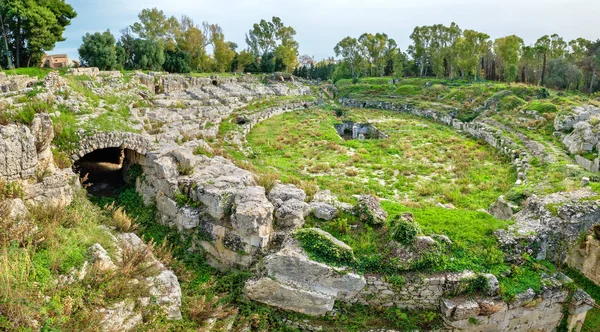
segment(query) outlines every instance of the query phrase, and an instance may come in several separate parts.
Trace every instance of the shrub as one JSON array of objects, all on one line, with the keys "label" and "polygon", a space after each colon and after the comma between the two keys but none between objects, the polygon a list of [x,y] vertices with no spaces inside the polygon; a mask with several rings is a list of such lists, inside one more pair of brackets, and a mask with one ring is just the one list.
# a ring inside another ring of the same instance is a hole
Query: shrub
[{"label": "shrub", "polygon": [[293,233],[293,237],[299,241],[301,246],[307,253],[313,259],[327,263],[336,264],[349,264],[355,261],[353,250],[351,248],[343,246],[336,242],[334,237],[322,230],[311,228],[301,229]]},{"label": "shrub", "polygon": [[64,152],[53,148],[52,150],[54,162],[60,169],[64,169],[68,168],[72,166],[72,163],[70,157]]},{"label": "shrub", "polygon": [[540,113],[555,113],[559,110],[558,109],[555,105],[549,102],[543,102],[535,100],[531,102],[526,106],[526,110],[534,110]]},{"label": "shrub", "polygon": [[268,172],[260,175],[259,176],[255,175],[255,179],[258,185],[264,187],[266,192],[269,193],[276,183],[276,182],[279,178],[279,174],[274,172]]},{"label": "shrub", "polygon": [[180,175],[189,175],[193,174],[194,170],[194,169],[193,165],[189,162],[183,162],[178,164],[178,171]]},{"label": "shrub", "polygon": [[119,232],[129,232],[136,228],[135,227],[134,220],[129,216],[127,214],[122,207],[120,207],[114,210],[113,209],[111,225],[115,227]]},{"label": "shrub", "polygon": [[412,222],[401,218],[402,217],[397,217],[394,221],[391,226],[390,233],[391,238],[396,241],[403,244],[408,245],[412,244],[416,239],[417,235],[422,231],[419,226],[416,222]]},{"label": "shrub", "polygon": [[479,275],[471,279],[467,280],[467,285],[465,293],[471,295],[476,295],[474,294],[482,295],[486,294],[489,290],[490,286],[489,285],[488,279],[484,276],[483,275]]}]

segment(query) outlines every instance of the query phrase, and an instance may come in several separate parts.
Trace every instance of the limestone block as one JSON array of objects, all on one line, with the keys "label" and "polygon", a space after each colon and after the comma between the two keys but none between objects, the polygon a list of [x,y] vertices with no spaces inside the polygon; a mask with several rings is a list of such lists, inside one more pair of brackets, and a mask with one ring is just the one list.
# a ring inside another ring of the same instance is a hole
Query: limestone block
[{"label": "limestone block", "polygon": [[177,227],[180,232],[186,230],[194,229],[199,225],[200,219],[200,211],[197,209],[189,207],[182,207],[178,212],[176,218],[176,223]]},{"label": "limestone block", "polygon": [[291,199],[284,202],[277,208],[275,212],[275,216],[277,219],[277,225],[281,227],[295,229],[300,228],[304,223],[304,219],[310,212],[310,206],[306,202],[295,199]]},{"label": "limestone block", "polygon": [[304,289],[300,289],[285,285],[275,280],[268,278],[262,278],[258,280],[251,280],[246,283],[244,290],[245,295],[250,299],[286,310],[289,310],[311,315],[323,315],[333,309],[335,298],[334,296],[320,293]]},{"label": "limestone block", "polygon": [[386,220],[388,215],[386,211],[381,208],[379,199],[371,195],[364,195],[359,197],[355,209],[358,213],[358,218],[363,221],[367,221],[371,222],[375,224],[383,224]]},{"label": "limestone block", "polygon": [[[364,277],[358,275],[350,272],[345,269],[336,268],[309,259],[307,255],[301,250],[294,246],[287,246],[275,254],[267,256],[263,260],[263,264],[269,275],[277,280],[288,284],[301,285],[301,287],[309,290],[331,295],[336,298],[352,297],[364,288],[366,284]],[[348,246],[342,242],[337,240],[342,245],[346,247]]]},{"label": "limestone block", "polygon": [[269,235],[272,231],[273,217],[274,206],[267,200],[264,187],[255,186],[246,188],[237,193],[234,202],[234,209],[231,220],[233,228],[240,234],[250,236],[264,237]]},{"label": "limestone block", "polygon": [[328,221],[333,219],[338,216],[339,212],[337,208],[329,204],[321,202],[313,202],[309,205],[315,217],[319,219],[326,220]]},{"label": "limestone block", "polygon": [[299,201],[304,202],[306,198],[306,195],[303,190],[298,188],[292,184],[288,184],[276,183],[268,194],[269,201],[270,199],[276,207],[289,200],[295,200]]},{"label": "limestone block", "polygon": [[141,313],[135,311],[136,306],[135,301],[121,301],[107,308],[98,309],[98,312],[104,316],[100,324],[100,326],[102,331],[132,331],[138,324],[142,323],[143,319]]},{"label": "limestone block", "polygon": [[161,306],[164,309],[168,319],[173,319],[177,320],[183,318],[180,311],[182,292],[176,275],[170,270],[165,269],[157,276],[149,278],[151,286],[150,291],[151,295],[156,298],[157,304]]},{"label": "limestone block", "polygon": [[472,300],[465,300],[461,303],[457,304],[453,313],[452,318],[455,320],[460,320],[467,319],[471,317],[479,316],[480,309],[478,303]]}]

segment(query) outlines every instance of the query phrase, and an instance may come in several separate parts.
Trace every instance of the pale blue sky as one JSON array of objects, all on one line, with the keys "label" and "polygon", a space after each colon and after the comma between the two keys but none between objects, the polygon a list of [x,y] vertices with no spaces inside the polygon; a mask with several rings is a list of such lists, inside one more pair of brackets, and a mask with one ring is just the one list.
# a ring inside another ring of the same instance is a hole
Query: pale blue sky
[{"label": "pale blue sky", "polygon": [[415,26],[455,22],[463,29],[472,29],[487,33],[493,38],[516,34],[523,38],[527,44],[533,43],[539,37],[545,34],[558,33],[567,40],[582,37],[593,40],[600,38],[600,21],[597,16],[600,11],[600,1],[596,0],[364,0],[360,1],[350,0],[207,0],[203,1],[180,0],[67,0],[79,14],[65,32],[66,41],[58,44],[52,53],[67,53],[72,58],[78,58],[77,50],[85,33],[110,29],[118,39],[120,29],[136,21],[138,13],[144,8],[158,7],[168,15],[179,17],[183,14],[190,16],[198,23],[205,21],[221,24],[227,39],[236,42],[241,48],[245,48],[244,36],[254,23],[278,15],[284,23],[296,28],[301,54],[308,54],[320,59],[333,55],[333,48],[338,41],[348,35],[357,37],[364,32],[384,32],[396,40],[404,52],[410,43],[409,36]]}]

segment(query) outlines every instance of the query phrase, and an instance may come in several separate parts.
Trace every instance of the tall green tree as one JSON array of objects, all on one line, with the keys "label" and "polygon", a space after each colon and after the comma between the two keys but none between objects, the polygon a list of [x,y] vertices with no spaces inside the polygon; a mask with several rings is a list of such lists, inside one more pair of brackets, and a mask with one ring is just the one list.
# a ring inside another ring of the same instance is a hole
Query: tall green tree
[{"label": "tall green tree", "polygon": [[267,21],[263,19],[258,23],[254,24],[252,29],[246,35],[246,42],[253,53],[258,57],[270,52],[273,52],[277,46],[277,31],[285,27],[279,17],[273,17],[271,21]]},{"label": "tall green tree", "polygon": [[352,78],[356,78],[361,70],[361,66],[364,60],[362,54],[361,49],[358,42],[356,38],[353,38],[348,36],[342,40],[334,47],[334,51],[337,56],[341,56],[348,65],[350,72]]},{"label": "tall green tree", "polygon": [[272,17],[271,21],[262,20],[258,23],[254,24],[252,29],[246,35],[246,42],[251,52],[257,57],[264,57],[269,53],[273,53],[276,57],[275,61],[280,63],[286,71],[292,71],[297,65],[298,52],[299,44],[294,38],[297,32],[290,26],[286,26],[279,17]]},{"label": "tall green tree", "polygon": [[115,45],[116,40],[109,30],[102,33],[98,32],[92,34],[88,33],[81,38],[83,42],[78,51],[80,58],[85,65],[97,67],[101,70],[114,69],[117,67],[117,55]]},{"label": "tall green tree", "polygon": [[285,67],[285,71],[289,72],[294,69],[297,65],[299,52],[298,51],[299,46],[298,42],[294,40],[296,32],[292,27],[284,27],[279,29],[276,34],[278,39],[282,42],[276,47],[275,52],[276,57],[280,59]]},{"label": "tall green tree", "polygon": [[551,47],[552,42],[549,36],[546,35],[539,38],[536,42],[534,46],[537,54],[541,59],[541,79],[540,84],[544,87],[545,81],[546,73],[548,57]]},{"label": "tall green tree", "polygon": [[206,46],[210,44],[210,42],[199,26],[188,16],[183,15],[180,23],[181,29],[176,37],[176,41],[178,49],[185,52],[189,55],[190,67],[193,70],[202,70],[208,68],[203,68],[203,64],[207,63],[207,53]]},{"label": "tall green tree", "polygon": [[155,41],[148,39],[143,39],[139,38],[134,41],[133,65],[135,69],[139,69],[160,71],[165,61],[164,45],[162,41]]},{"label": "tall green tree", "polygon": [[481,71],[480,68],[481,59],[489,50],[491,46],[491,42],[489,39],[489,35],[472,30],[465,30],[462,37],[459,37],[456,41],[456,63],[463,77],[473,77],[477,80]]},{"label": "tall green tree", "polygon": [[500,63],[503,79],[508,82],[513,82],[517,79],[518,64],[521,52],[521,48],[524,42],[521,38],[515,35],[508,36],[496,39],[494,43],[494,51]]},{"label": "tall green tree", "polygon": [[216,66],[216,71],[221,72],[230,71],[232,66],[232,62],[236,54],[235,49],[236,45],[230,42],[225,41],[224,33],[215,33],[212,37],[212,43],[214,50],[213,58],[214,58]]},{"label": "tall green tree", "polygon": [[433,35],[431,27],[427,26],[420,27],[415,27],[410,37],[413,41],[413,44],[407,49],[415,61],[417,62],[420,69],[419,72],[419,76],[422,77],[426,74],[426,70],[429,63],[431,59],[431,47],[433,39]]},{"label": "tall green tree", "polygon": [[0,15],[3,23],[11,60],[17,67],[28,66],[38,66],[45,52],[53,49],[57,42],[64,41],[63,33],[65,29],[76,16],[75,9],[63,0],[1,0],[0,5]]},{"label": "tall green tree", "polygon": [[150,9],[143,9],[138,16],[139,22],[135,22],[131,27],[131,30],[141,38],[150,40],[155,42],[162,41],[168,50],[175,50],[176,46],[176,38],[181,30],[181,26],[178,20],[174,16],[168,17],[165,15],[163,11],[156,8]]}]

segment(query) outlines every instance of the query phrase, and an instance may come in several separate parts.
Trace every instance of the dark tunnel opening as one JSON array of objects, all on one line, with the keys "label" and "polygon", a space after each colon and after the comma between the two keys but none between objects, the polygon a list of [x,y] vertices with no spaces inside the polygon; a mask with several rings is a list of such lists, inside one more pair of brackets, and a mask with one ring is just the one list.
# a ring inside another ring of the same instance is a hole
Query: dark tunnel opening
[{"label": "dark tunnel opening", "polygon": [[87,190],[89,194],[96,196],[117,196],[126,185],[126,171],[133,162],[127,157],[138,153],[122,148],[106,148],[93,151],[85,155],[74,164],[75,170],[79,175],[83,185]]}]

